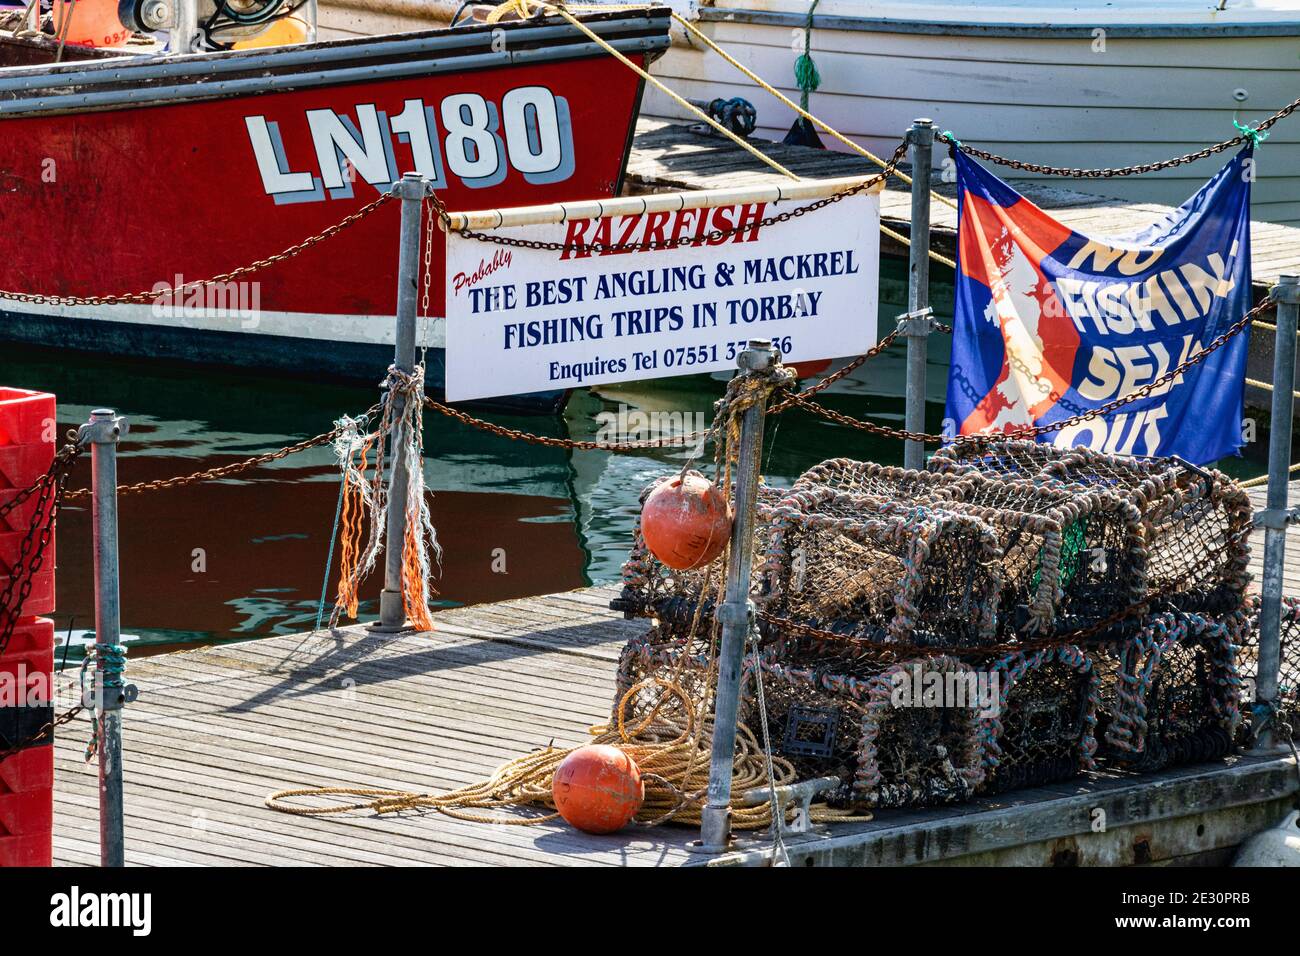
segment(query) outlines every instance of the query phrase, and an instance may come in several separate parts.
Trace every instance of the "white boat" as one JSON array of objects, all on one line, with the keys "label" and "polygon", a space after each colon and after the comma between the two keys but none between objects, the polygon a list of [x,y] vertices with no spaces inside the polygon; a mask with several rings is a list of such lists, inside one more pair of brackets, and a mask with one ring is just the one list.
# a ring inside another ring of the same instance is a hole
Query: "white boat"
[{"label": "white boat", "polygon": [[[1300,96],[1300,0],[1072,0],[995,0],[991,2],[820,0],[812,16],[811,51],[822,81],[811,97],[810,111],[875,153],[888,155],[913,119],[927,116],[965,141],[1011,158],[1058,166],[1114,167],[1167,159],[1237,135],[1232,121],[1254,124]],[[797,102],[794,68],[808,20],[810,0],[717,0],[690,13],[700,30]],[[653,68],[671,87],[689,98],[744,96],[758,108],[758,136],[780,139],[792,124],[795,114],[697,42],[693,48],[674,30],[674,46]],[[1279,123],[1259,150],[1253,219],[1300,224],[1300,117]],[[1075,182],[1076,188],[1127,199],[1179,205],[1222,165],[1223,154],[1190,164],[1142,176]],[[683,110],[649,89],[642,114],[685,118]]]},{"label": "white boat", "polygon": [[[937,0],[869,2],[865,0],[819,0],[812,15],[811,51],[822,81],[811,97],[810,111],[878,155],[890,153],[914,118],[928,116],[963,140],[1012,158],[1059,166],[1110,167],[1168,159],[1238,135],[1232,121],[1255,124],[1300,95],[1300,0],[995,0],[986,4]],[[747,66],[797,102],[794,64],[802,45],[812,0],[668,0],[670,5]],[[758,137],[781,140],[794,121],[795,114],[676,26],[671,49],[651,69],[680,94],[699,102],[742,95],[758,108]],[[424,28],[432,21],[481,16],[491,5],[467,5],[455,0],[321,0],[321,36],[338,37]],[[1278,124],[1259,152],[1253,219],[1300,225],[1300,121],[1299,117]],[[1087,192],[1176,206],[1196,191],[1224,160],[1222,155],[1143,176],[1085,181]],[[648,86],[641,115],[695,121],[664,95]],[[826,146],[843,148],[824,135]]]}]

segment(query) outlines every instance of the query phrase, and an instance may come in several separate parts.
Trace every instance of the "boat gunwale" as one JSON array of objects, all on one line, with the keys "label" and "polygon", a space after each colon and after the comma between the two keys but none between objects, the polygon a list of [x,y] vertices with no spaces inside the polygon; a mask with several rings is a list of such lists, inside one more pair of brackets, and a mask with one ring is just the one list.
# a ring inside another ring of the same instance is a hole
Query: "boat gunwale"
[{"label": "boat gunwale", "polygon": [[[562,19],[551,17],[471,28],[325,41],[291,49],[228,51],[168,57],[126,56],[58,65],[33,65],[0,69],[0,118],[123,106],[145,106],[200,99],[212,99],[336,84],[387,80],[412,75],[483,69],[517,64],[577,59],[606,55],[602,48]],[[599,14],[583,21],[619,52],[645,52],[651,59],[669,47],[668,10]],[[491,49],[496,28],[510,30],[513,42],[500,51]]]},{"label": "boat gunwale", "polygon": [[[1071,40],[1095,37],[1100,29],[1109,38],[1141,38],[1160,39],[1281,37],[1300,36],[1300,21],[1270,21],[1226,23],[1106,23],[1019,23],[1010,21],[989,23],[937,19],[852,16],[837,14],[813,14],[811,27],[815,30],[911,34]],[[715,6],[699,8],[699,21],[709,23],[736,23],[805,29],[809,19],[806,13]]]}]

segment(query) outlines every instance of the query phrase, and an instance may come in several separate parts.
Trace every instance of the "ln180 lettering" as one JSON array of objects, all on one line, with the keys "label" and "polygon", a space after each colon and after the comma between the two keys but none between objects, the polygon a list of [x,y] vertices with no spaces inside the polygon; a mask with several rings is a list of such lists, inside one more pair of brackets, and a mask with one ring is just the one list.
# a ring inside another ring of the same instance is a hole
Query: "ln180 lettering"
[{"label": "ln180 lettering", "polygon": [[[279,204],[351,197],[353,181],[360,180],[381,191],[390,187],[402,170],[413,168],[431,181],[434,188],[445,188],[451,175],[472,189],[499,185],[512,169],[533,186],[565,181],[575,172],[572,128],[567,100],[538,85],[507,91],[499,105],[477,93],[459,93],[445,97],[435,108],[418,99],[405,100],[400,111],[390,116],[372,103],[358,104],[352,113],[338,113],[329,109],[306,110],[305,119],[313,150],[312,157],[295,156],[292,165],[287,155],[279,122],[258,114],[244,119],[265,192]],[[408,154],[398,161],[396,144],[402,144]]]}]

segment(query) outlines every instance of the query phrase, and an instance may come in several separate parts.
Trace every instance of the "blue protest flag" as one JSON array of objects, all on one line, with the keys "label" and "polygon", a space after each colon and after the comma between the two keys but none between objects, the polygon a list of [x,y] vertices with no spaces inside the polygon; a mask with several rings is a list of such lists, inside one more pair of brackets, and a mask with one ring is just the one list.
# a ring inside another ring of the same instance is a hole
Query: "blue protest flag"
[{"label": "blue protest flag", "polygon": [[[1134,392],[1200,352],[1251,308],[1249,209],[1252,153],[1248,146],[1184,204],[1150,228],[1123,237],[1091,238],[1064,226],[965,155],[956,153],[959,206],[958,260],[954,330],[946,412],[949,434],[1002,433],[1064,421]],[[1199,465],[1240,451],[1248,333],[1241,333],[1200,363],[1151,393],[1101,416],[1038,435],[1037,440],[1067,447],[1083,445],[1108,453],[1179,456]]]}]

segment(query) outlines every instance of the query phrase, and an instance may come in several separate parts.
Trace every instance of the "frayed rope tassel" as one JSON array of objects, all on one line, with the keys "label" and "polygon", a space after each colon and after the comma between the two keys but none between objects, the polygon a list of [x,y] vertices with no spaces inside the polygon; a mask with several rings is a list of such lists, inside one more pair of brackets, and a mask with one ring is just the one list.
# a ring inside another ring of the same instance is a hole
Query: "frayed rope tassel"
[{"label": "frayed rope tassel", "polygon": [[[406,522],[406,536],[402,546],[402,586],[404,611],[409,622],[420,631],[434,628],[428,606],[431,595],[438,593],[431,583],[435,565],[440,572],[442,552],[430,514],[423,474],[422,437],[423,368],[408,375],[390,366],[387,382],[390,400],[386,402],[378,429],[368,433],[366,420],[345,417],[336,422],[340,432],[333,445],[344,485],[341,519],[341,560],[338,593],[329,624],[336,628],[341,615],[357,618],[360,584],[373,572],[386,543],[388,490],[383,480],[386,461],[384,435],[392,435],[400,425],[407,445],[402,460],[407,473]],[[406,398],[400,415],[395,413],[391,396],[401,394]],[[362,547],[362,530],[369,515],[369,533]],[[376,455],[371,472],[370,454],[373,449]],[[396,446],[390,450],[396,460]]]}]

